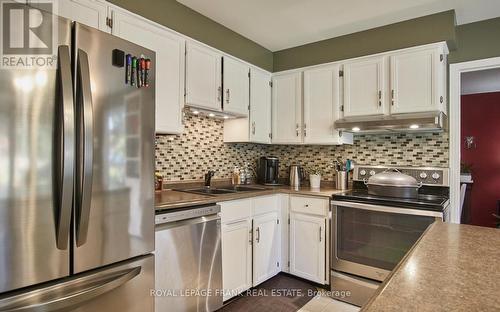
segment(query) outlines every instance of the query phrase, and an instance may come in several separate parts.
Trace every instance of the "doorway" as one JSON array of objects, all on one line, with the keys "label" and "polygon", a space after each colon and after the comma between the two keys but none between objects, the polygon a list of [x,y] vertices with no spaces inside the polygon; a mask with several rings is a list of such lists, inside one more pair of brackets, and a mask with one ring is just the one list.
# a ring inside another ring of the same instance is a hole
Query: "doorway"
[{"label": "doorway", "polygon": [[455,64],[450,65],[450,180],[451,222],[494,227],[499,223],[496,217],[500,198],[500,57],[482,60]]}]

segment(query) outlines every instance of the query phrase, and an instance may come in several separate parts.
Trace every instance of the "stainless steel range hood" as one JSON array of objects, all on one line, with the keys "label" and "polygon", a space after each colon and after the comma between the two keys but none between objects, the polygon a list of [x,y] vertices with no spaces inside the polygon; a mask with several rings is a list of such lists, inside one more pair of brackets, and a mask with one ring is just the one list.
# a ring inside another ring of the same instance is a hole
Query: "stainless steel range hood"
[{"label": "stainless steel range hood", "polygon": [[413,132],[417,131],[424,132],[436,131],[438,132],[446,130],[448,122],[447,117],[443,112],[431,112],[433,113],[406,114],[378,117],[373,117],[361,119],[343,120],[336,121],[334,126],[338,130],[356,133],[375,133],[398,132]]}]

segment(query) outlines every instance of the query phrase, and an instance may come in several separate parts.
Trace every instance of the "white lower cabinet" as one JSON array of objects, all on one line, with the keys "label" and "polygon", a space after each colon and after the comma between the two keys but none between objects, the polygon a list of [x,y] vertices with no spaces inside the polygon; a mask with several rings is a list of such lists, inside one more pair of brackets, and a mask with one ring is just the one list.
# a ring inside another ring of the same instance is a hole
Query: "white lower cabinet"
[{"label": "white lower cabinet", "polygon": [[328,257],[329,231],[328,218],[329,198],[281,194],[275,194],[219,203],[221,207],[222,237],[222,260],[224,299],[225,301],[254,286],[259,285],[282,271],[321,284],[328,284],[329,280],[327,275],[329,264]]},{"label": "white lower cabinet", "polygon": [[228,291],[224,293],[223,300],[226,300],[252,287],[252,240],[251,236],[252,232],[252,221],[250,218],[222,225],[222,238],[223,284],[223,288]]},{"label": "white lower cabinet", "polygon": [[298,213],[292,213],[290,216],[290,273],[297,276],[319,283],[323,284],[325,280],[325,218]]},{"label": "white lower cabinet", "polygon": [[280,258],[281,243],[279,195],[272,195],[225,202],[220,203],[221,207],[222,235],[222,257],[224,300],[229,299],[248,289],[261,283],[277,274],[281,271]]},{"label": "white lower cabinet", "polygon": [[253,235],[254,239],[253,252],[253,285],[255,286],[267,280],[280,272],[279,254],[280,250],[279,221],[278,212],[272,212],[260,216],[254,217],[253,224]]},{"label": "white lower cabinet", "polygon": [[329,227],[327,221],[329,200],[325,198],[301,196],[290,196],[290,216],[289,245],[290,264],[289,273],[320,284],[325,284],[329,281],[327,275],[329,264],[327,259],[329,240]]}]

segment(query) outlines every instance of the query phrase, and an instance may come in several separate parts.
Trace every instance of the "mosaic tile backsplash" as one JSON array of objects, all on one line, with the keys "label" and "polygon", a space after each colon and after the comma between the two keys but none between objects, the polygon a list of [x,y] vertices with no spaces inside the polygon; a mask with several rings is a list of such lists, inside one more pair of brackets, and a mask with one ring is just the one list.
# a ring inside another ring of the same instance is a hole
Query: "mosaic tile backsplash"
[{"label": "mosaic tile backsplash", "polygon": [[223,121],[205,117],[188,115],[185,119],[185,132],[180,135],[157,135],[156,140],[156,169],[162,173],[165,181],[201,180],[208,169],[217,170],[216,178],[229,178],[234,166],[243,166],[246,162],[255,167],[259,156],[272,155],[280,158],[280,177],[287,177],[287,166],[293,163],[299,163],[307,169],[318,168],[323,171],[323,180],[333,180],[335,175],[329,163],[338,157],[345,160],[349,158],[360,164],[431,166],[448,167],[448,153],[449,141],[447,133],[410,133],[359,135],[355,136],[354,145],[332,146],[237,144],[223,144]]}]

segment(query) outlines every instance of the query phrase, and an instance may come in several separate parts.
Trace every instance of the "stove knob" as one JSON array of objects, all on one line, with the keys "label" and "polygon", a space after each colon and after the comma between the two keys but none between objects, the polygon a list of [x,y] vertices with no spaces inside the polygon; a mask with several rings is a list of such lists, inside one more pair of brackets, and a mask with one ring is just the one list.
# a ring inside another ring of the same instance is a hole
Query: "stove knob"
[{"label": "stove knob", "polygon": [[363,169],[360,171],[360,175],[363,176],[365,176],[367,172],[365,172],[367,171]]},{"label": "stove knob", "polygon": [[434,180],[438,180],[440,178],[440,174],[436,172],[435,171],[432,175],[432,177]]},{"label": "stove knob", "polygon": [[373,170],[371,170],[369,174],[371,175],[369,176],[372,176],[376,174],[377,173]]},{"label": "stove knob", "polygon": [[421,172],[419,176],[421,179],[426,179],[427,177],[427,173],[423,172]]}]

